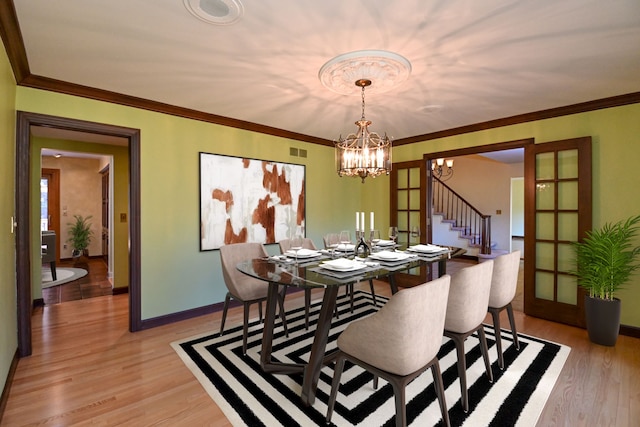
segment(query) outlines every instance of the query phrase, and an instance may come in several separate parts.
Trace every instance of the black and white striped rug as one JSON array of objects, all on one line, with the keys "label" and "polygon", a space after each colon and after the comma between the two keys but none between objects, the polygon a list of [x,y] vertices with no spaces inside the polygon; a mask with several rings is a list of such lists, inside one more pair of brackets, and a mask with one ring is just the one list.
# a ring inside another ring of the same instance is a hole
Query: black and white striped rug
[{"label": "black and white striped rug", "polygon": [[[264,373],[259,366],[262,326],[256,319],[250,325],[247,357],[242,357],[242,326],[230,329],[221,337],[216,333],[191,338],[172,343],[174,349],[234,426],[324,426],[327,402],[333,373],[332,365],[323,368],[314,405],[306,408],[299,399],[302,381],[302,375],[276,375]],[[469,337],[466,342],[470,411],[466,414],[462,411],[454,345],[445,336],[439,356],[445,388],[446,400],[452,425],[481,426],[534,426],[569,354],[571,348],[519,333],[520,351],[514,348],[510,331],[503,331],[502,338],[505,355],[505,371],[498,369],[493,327],[485,326],[495,382],[489,383],[486,376],[477,337]],[[391,386],[381,379],[377,391],[372,388],[372,376],[356,366],[346,364],[332,420],[336,426],[394,426],[395,406]],[[276,327],[273,349],[273,360],[298,363],[306,361],[313,336],[313,326],[307,332],[304,327],[304,312],[302,308],[287,313],[289,339],[284,338],[282,327]],[[429,426],[441,424],[441,416],[432,383],[431,371],[427,370],[407,387],[407,415],[410,426]],[[340,315],[333,319],[329,340],[328,350],[334,349],[336,338],[349,322],[376,312],[369,293],[357,291],[352,315],[346,297],[339,298]],[[320,304],[319,300],[312,305],[311,322],[316,322]],[[378,296],[378,305],[387,301]]]}]

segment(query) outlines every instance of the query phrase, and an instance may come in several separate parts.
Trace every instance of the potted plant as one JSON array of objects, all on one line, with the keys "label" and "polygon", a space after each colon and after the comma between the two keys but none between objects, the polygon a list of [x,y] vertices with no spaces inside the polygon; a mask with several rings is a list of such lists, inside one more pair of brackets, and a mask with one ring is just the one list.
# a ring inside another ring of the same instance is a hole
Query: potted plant
[{"label": "potted plant", "polygon": [[629,281],[631,276],[640,266],[637,262],[640,251],[640,245],[634,246],[633,240],[640,229],[640,214],[612,224],[608,223],[599,229],[589,231],[583,241],[574,243],[577,270],[573,273],[577,275],[579,285],[589,292],[585,297],[585,312],[587,328],[590,340],[595,343],[608,346],[614,346],[618,336],[620,323],[621,301],[614,295]]},{"label": "potted plant", "polygon": [[66,241],[72,244],[72,255],[75,259],[83,255],[88,256],[88,247],[91,241],[94,232],[91,229],[91,223],[87,221],[93,217],[91,215],[84,217],[80,215],[74,215],[75,221],[67,224],[70,228],[68,229],[69,239]]}]

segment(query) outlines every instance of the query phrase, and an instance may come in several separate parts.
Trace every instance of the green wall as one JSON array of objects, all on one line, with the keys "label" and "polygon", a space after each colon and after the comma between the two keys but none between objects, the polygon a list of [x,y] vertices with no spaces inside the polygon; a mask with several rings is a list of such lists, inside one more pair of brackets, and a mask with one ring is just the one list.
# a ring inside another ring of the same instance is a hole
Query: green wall
[{"label": "green wall", "polygon": [[[17,86],[3,45],[0,56],[0,325],[0,377],[4,385],[17,345],[15,254],[15,239],[9,227],[10,218],[14,215],[15,165],[15,111],[19,110],[141,129],[142,318],[147,319],[222,301],[225,293],[217,251],[199,252],[198,151],[304,164],[307,168],[307,233],[318,245],[326,232],[354,228],[353,211],[375,211],[377,227],[383,230],[389,225],[388,196],[388,177],[369,179],[362,185],[358,179],[340,178],[335,174],[332,148],[249,132],[108,103]],[[595,227],[640,212],[640,199],[637,195],[640,179],[637,163],[640,158],[640,104],[602,110],[477,132],[397,147],[394,151],[394,162],[420,159],[424,153],[530,138],[538,143],[583,136],[593,136],[593,218]],[[640,328],[640,311],[635,310],[635,302],[640,300],[640,278],[636,277],[634,284],[620,294],[623,304],[622,323]],[[308,151],[308,158],[289,157],[289,147],[303,148]],[[277,247],[269,246],[269,252],[277,252]]]},{"label": "green wall", "polygon": [[[114,185],[114,192],[113,197],[110,201],[113,205],[114,217],[118,217],[119,213],[128,213],[128,190],[129,176],[128,151],[128,147],[52,139],[31,137],[31,158],[30,163],[31,189],[31,270],[32,278],[41,277],[41,265],[39,252],[40,207],[39,202],[40,194],[41,159],[40,154],[42,148],[58,149],[62,151],[74,151],[113,156],[112,170]],[[128,223],[123,223],[115,218],[111,224],[113,252],[113,283],[115,288],[128,288],[129,271],[128,248]],[[32,299],[42,298],[42,289],[38,280],[32,280]],[[68,236],[60,236],[61,243],[65,241]]]},{"label": "green wall", "polygon": [[[361,184],[359,179],[339,178],[335,172],[333,148],[250,132],[128,107],[22,87],[17,87],[16,110],[53,115],[141,129],[141,225],[142,319],[148,319],[223,301],[226,292],[220,268],[218,251],[199,252],[199,227],[198,152],[206,152],[302,164],[306,165],[306,189],[307,233],[318,245],[322,245],[322,236],[328,232],[354,228],[354,211],[375,211],[380,228],[388,226],[388,214],[387,199],[379,197],[388,186],[388,177],[379,177]],[[307,149],[307,158],[289,156],[289,147]],[[268,250],[273,253],[279,252],[277,245],[269,245]]]},{"label": "green wall", "polygon": [[[640,170],[637,165],[640,160],[640,103],[618,107],[493,129],[397,147],[394,151],[394,162],[404,161],[422,158],[423,153],[434,152],[530,138],[534,138],[536,143],[542,143],[565,139],[587,136],[592,136],[593,192],[593,227],[597,228],[605,223],[619,220],[640,213],[640,198],[637,193],[640,186]],[[622,301],[622,324],[640,327],[640,312],[635,306],[640,299],[640,275],[636,275],[630,285],[618,295]]]},{"label": "green wall", "polygon": [[15,200],[14,196],[15,182],[15,125],[16,117],[15,110],[16,88],[12,71],[2,43],[0,46],[0,385],[3,389],[17,346],[16,276],[15,255],[15,235],[11,233],[10,220],[14,213]]}]

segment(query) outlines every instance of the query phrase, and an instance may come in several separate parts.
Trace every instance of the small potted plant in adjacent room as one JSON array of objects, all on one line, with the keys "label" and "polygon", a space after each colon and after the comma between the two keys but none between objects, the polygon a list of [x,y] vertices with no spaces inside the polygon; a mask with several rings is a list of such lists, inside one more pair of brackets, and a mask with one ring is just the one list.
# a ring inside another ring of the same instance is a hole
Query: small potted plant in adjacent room
[{"label": "small potted plant in adjacent room", "polygon": [[614,223],[608,223],[599,229],[589,231],[582,242],[577,242],[573,244],[575,250],[578,284],[589,292],[585,297],[585,312],[587,328],[590,340],[595,343],[607,346],[614,346],[617,340],[620,324],[621,301],[615,297],[617,291],[629,282],[634,272],[640,268],[638,261],[640,253],[640,245],[634,245],[634,240],[640,228],[640,214]]},{"label": "small potted plant in adjacent room", "polygon": [[71,243],[73,249],[72,254],[72,258],[78,258],[82,256],[88,256],[88,247],[92,240],[93,232],[91,229],[91,223],[88,221],[93,217],[91,215],[84,217],[80,215],[74,215],[75,221],[67,224],[70,228],[68,229],[69,237],[67,242]]}]

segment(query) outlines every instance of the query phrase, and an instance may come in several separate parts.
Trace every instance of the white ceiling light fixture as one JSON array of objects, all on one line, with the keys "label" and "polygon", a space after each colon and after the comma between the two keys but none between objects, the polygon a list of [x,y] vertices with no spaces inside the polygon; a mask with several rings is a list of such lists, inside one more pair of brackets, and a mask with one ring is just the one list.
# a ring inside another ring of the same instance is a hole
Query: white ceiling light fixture
[{"label": "white ceiling light fixture", "polygon": [[242,3],[238,0],[183,0],[184,5],[189,12],[197,18],[208,23],[216,25],[232,25],[242,18],[244,11]]},{"label": "white ceiling light fixture", "polygon": [[361,50],[340,55],[330,60],[322,66],[319,72],[319,79],[324,86],[337,93],[344,95],[357,95],[360,91],[354,88],[354,81],[362,79],[370,80],[376,83],[368,89],[369,94],[383,93],[388,91],[407,80],[411,72],[411,64],[407,59],[400,55],[392,52],[379,50]]},{"label": "white ceiling light fixture", "polygon": [[[372,93],[383,93],[393,88],[407,79],[411,70],[411,65],[405,58],[392,52],[368,50],[348,53],[337,57],[324,64],[319,72],[319,77],[323,85],[334,92],[347,95],[353,94],[360,87],[362,103],[362,118],[354,123],[358,126],[357,132],[350,134],[344,140],[341,135],[335,143],[336,168],[339,176],[360,177],[363,184],[367,176],[375,177],[384,174],[388,175],[391,171],[392,166],[391,151],[392,146],[391,139],[385,134],[383,138],[377,132],[370,132],[368,128],[372,123],[365,118],[365,88],[369,88]],[[371,85],[374,80],[376,85]]]}]

